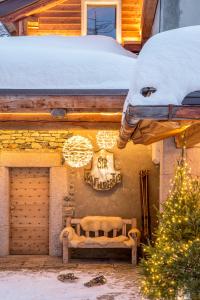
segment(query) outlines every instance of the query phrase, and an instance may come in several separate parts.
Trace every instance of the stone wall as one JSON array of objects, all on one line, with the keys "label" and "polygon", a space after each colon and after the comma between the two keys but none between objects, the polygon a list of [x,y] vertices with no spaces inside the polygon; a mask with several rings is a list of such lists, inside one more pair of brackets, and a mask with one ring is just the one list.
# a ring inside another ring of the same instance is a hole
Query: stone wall
[{"label": "stone wall", "polygon": [[51,131],[17,130],[0,130],[0,149],[9,151],[10,150],[20,151],[21,150],[25,151],[36,150],[43,150],[47,149],[50,150],[55,151],[55,149],[61,150],[63,146],[64,141],[70,136],[70,132],[68,130],[62,131]]}]

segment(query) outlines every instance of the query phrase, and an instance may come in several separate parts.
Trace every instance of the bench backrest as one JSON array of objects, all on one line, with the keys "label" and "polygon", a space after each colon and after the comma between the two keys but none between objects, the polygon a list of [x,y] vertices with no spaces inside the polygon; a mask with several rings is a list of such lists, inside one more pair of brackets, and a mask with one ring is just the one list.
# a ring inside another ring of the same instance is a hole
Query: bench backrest
[{"label": "bench backrest", "polygon": [[[88,231],[83,231],[80,224],[81,218],[72,218],[68,217],[66,221],[66,226],[71,226],[75,229],[76,233],[76,234],[80,236],[82,233],[87,237],[93,236],[97,237],[102,236],[108,236],[108,232],[102,231],[104,232],[99,231],[99,230],[94,232]],[[122,229],[118,231],[116,229],[112,230],[109,234],[110,237],[115,237],[122,234],[122,235],[127,236],[128,232],[131,228],[137,228],[137,219],[135,218],[131,218],[133,219],[122,219],[123,222]]]}]

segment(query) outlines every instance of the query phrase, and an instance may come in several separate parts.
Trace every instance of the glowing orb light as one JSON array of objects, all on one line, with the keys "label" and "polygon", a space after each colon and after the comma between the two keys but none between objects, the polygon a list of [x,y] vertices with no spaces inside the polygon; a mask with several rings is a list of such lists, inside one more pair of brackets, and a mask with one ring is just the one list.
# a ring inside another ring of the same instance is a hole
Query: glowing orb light
[{"label": "glowing orb light", "polygon": [[65,141],[63,148],[63,155],[66,162],[69,166],[77,168],[85,166],[89,163],[92,158],[93,154],[93,148],[91,143],[89,139],[78,135],[74,135]]},{"label": "glowing orb light", "polygon": [[116,144],[117,139],[118,135],[117,131],[98,131],[97,135],[96,136],[98,146],[102,149],[109,149],[113,148]]}]

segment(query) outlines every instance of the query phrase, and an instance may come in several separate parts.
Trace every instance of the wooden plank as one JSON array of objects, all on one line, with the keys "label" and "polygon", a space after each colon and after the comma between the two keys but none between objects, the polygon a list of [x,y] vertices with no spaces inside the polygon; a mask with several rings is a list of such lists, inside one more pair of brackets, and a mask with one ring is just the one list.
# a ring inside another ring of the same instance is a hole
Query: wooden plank
[{"label": "wooden plank", "polygon": [[60,24],[56,23],[58,24],[40,24],[39,27],[39,31],[44,30],[50,31],[59,30],[66,30],[71,31],[71,30],[75,31],[79,30],[80,32],[81,28],[81,24]]},{"label": "wooden plank", "polygon": [[45,24],[80,24],[81,20],[79,17],[40,17],[39,21],[40,25]]},{"label": "wooden plank", "polygon": [[116,237],[117,235],[117,229],[114,229],[113,232],[113,237]]},{"label": "wooden plank", "polygon": [[77,233],[80,237],[81,233],[81,228],[80,224],[81,223],[77,224]]},{"label": "wooden plank", "polygon": [[145,105],[141,106],[129,106],[127,110],[126,117],[127,122],[131,125],[131,124],[135,122],[135,120],[141,119],[145,119],[166,120],[200,120],[200,105],[192,106],[194,105],[182,105],[178,106],[174,105],[152,106]]},{"label": "wooden plank", "polygon": [[151,35],[152,29],[153,24],[156,12],[157,4],[158,4],[158,0],[143,0],[142,18],[141,24],[142,34],[142,43],[144,44]]},{"label": "wooden plank", "polygon": [[40,122],[46,122],[59,123],[60,121],[65,122],[77,122],[109,122],[120,123],[121,121],[122,113],[117,112],[115,113],[85,113],[81,112],[83,113],[67,113],[62,117],[55,117],[53,116],[49,113],[32,113],[34,114],[28,113],[0,113],[0,122],[19,121],[19,122],[23,121]]},{"label": "wooden plank", "polygon": [[[131,248],[131,246],[129,246],[126,244],[122,242],[120,243],[114,242],[116,243],[110,242],[112,243],[108,243],[105,245],[106,244],[94,243],[96,242],[89,244],[87,244],[83,242],[84,243],[79,243],[78,248],[84,248],[88,249],[90,248],[94,249],[101,248]],[[73,245],[72,246],[69,242],[69,248],[74,248]]]},{"label": "wooden plank", "polygon": [[106,112],[121,112],[125,98],[125,96],[96,96],[92,95],[76,96],[54,96],[56,95],[48,96],[27,96],[23,95],[13,96],[6,96],[0,95],[0,112],[49,112],[49,110],[56,108],[63,108],[69,111],[73,111]]},{"label": "wooden plank", "polygon": [[61,122],[63,121],[55,122],[51,122],[47,121],[45,122],[37,121],[33,122],[29,121],[17,121],[1,122],[0,120],[0,126],[1,130],[67,130],[75,128],[88,129],[101,129],[103,130],[108,129],[119,130],[120,128],[120,123],[106,122],[100,122],[102,123],[96,122]]},{"label": "wooden plank", "polygon": [[135,53],[139,53],[142,47],[141,43],[139,42],[127,42],[125,41],[123,46],[124,46],[125,49]]},{"label": "wooden plank", "polygon": [[52,34],[56,35],[69,36],[80,36],[80,30],[54,30],[53,32],[50,30],[43,30],[31,29],[32,28],[28,29],[28,35],[37,36],[48,35],[52,35]]},{"label": "wooden plank", "polygon": [[125,222],[122,226],[122,235],[126,236],[126,224]]},{"label": "wooden plank", "polygon": [[49,11],[44,12],[40,15],[39,16],[48,18],[50,17],[59,18],[63,17],[67,18],[70,17],[68,18],[73,18],[73,17],[81,19],[81,12],[74,12],[64,11],[60,12],[59,10],[59,12],[53,11],[47,10]]},{"label": "wooden plank", "polygon": [[[187,129],[186,128],[185,134],[185,138],[184,143],[187,148],[191,148],[200,143],[200,123],[198,123],[191,126]],[[182,148],[183,146],[183,140],[181,135],[177,135],[175,139],[177,148]]]}]

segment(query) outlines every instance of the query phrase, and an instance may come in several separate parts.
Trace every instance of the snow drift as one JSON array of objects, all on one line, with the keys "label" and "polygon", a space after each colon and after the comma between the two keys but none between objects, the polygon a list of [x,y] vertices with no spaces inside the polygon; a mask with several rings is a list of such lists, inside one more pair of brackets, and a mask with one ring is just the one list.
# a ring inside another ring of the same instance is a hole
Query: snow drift
[{"label": "snow drift", "polygon": [[128,89],[130,85],[130,79],[133,75],[133,71],[135,64],[136,56],[130,52],[126,50],[112,38],[101,36],[70,37],[52,36],[34,37],[27,36],[23,37],[9,37],[4,39],[0,39],[0,89],[116,89]]},{"label": "snow drift", "polygon": [[[154,36],[146,43],[138,57],[136,66],[133,71],[138,75],[134,76],[128,96],[125,105],[125,110],[129,103],[133,105],[169,105],[167,104],[181,105],[182,101],[187,94],[200,89],[200,26],[191,26],[161,33]],[[150,97],[144,97],[141,93],[141,89],[147,87],[153,87],[157,89],[156,93],[152,93]]]}]

